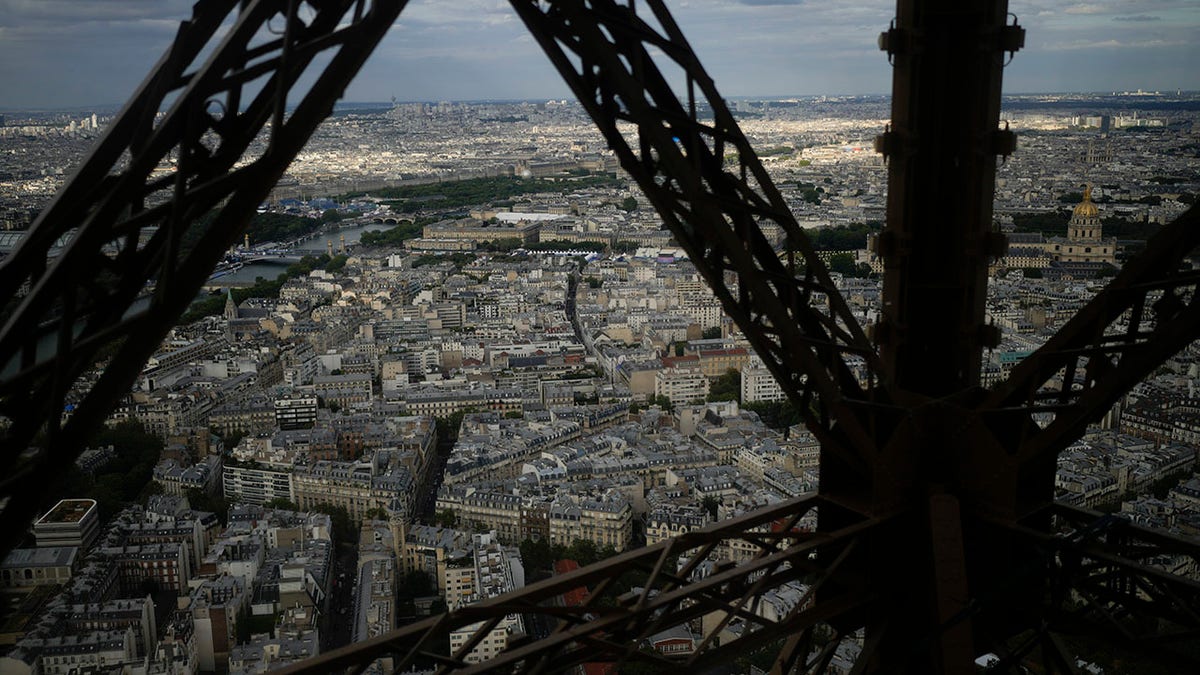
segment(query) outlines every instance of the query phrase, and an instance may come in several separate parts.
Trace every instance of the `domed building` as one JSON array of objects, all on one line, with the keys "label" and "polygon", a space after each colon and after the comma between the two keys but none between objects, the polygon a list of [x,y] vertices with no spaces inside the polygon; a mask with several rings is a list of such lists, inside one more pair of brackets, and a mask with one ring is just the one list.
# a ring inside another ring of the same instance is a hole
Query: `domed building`
[{"label": "domed building", "polygon": [[1052,237],[1047,240],[1045,250],[1053,261],[1064,263],[1103,263],[1115,267],[1115,256],[1117,243],[1115,238],[1104,238],[1102,234],[1102,225],[1098,208],[1091,198],[1091,187],[1087,186],[1083,195],[1083,199],[1074,209],[1068,225],[1067,237]]}]

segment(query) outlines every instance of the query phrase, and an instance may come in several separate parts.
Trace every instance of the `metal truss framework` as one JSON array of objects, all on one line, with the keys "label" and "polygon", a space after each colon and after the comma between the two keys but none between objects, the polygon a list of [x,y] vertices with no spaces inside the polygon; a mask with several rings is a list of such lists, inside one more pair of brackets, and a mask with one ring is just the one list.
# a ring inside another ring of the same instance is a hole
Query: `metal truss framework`
[{"label": "metal truss framework", "polygon": [[[199,0],[174,43],[114,121],[97,147],[36,221],[16,251],[0,264],[0,297],[4,298],[1,334],[0,414],[9,421],[0,445],[1,494],[11,497],[0,516],[6,551],[31,520],[40,488],[79,452],[87,436],[131,388],[144,363],[163,340],[284,171],[324,118],[406,3],[398,0]],[[93,382],[77,381],[103,355],[109,364]],[[21,454],[41,431],[41,452],[30,460]],[[70,242],[50,260],[47,256],[65,234]]]},{"label": "metal truss framework", "polygon": [[[814,628],[838,613],[870,606],[872,597],[855,578],[842,576],[841,566],[864,533],[887,524],[881,520],[864,520],[832,533],[814,533],[804,523],[815,522],[815,510],[826,501],[811,494],[651,546],[627,551],[598,564],[527,586],[519,592],[493,598],[282,669],[280,673],[361,672],[378,659],[391,659],[390,667],[399,673],[415,666],[458,672],[562,672],[587,662],[638,662],[663,671],[684,671],[728,661],[794,636],[799,638],[788,650],[793,661],[819,673],[832,655],[832,646],[810,654]],[[499,623],[512,615],[547,618],[558,626],[547,636],[535,641],[518,635],[501,654],[481,665],[467,660],[468,653]],[[644,641],[651,636],[702,618],[715,629],[694,654],[674,658],[641,648]],[[786,613],[774,617],[759,611],[763,593],[791,584],[797,596]],[[450,655],[440,641],[452,632],[474,630],[474,637]],[[578,588],[589,589],[583,604],[565,607],[559,598]],[[715,641],[717,633],[735,627],[742,635],[738,640]],[[722,548],[744,551],[744,558],[734,565]],[[814,602],[818,590],[828,597],[820,603]]]},{"label": "metal truss framework", "polygon": [[[1057,452],[1082,434],[1086,426],[1099,420],[1131,387],[1200,335],[1200,272],[1181,269],[1186,257],[1200,245],[1200,208],[1194,206],[1162,229],[1139,256],[1127,263],[1109,285],[1073,317],[1049,342],[1015,367],[1009,378],[990,392],[977,410],[993,418],[997,428],[1019,411],[1023,418],[1011,445],[1021,462],[1033,462]],[[1042,427],[1028,416],[1037,413],[1052,415],[1052,421]]]},{"label": "metal truss framework", "polygon": [[[1195,633],[1196,586],[1148,564],[1176,554],[1195,561],[1197,546],[1051,504],[1055,456],[1131,386],[1200,334],[1195,273],[1178,271],[1200,236],[1196,206],[1170,225],[1063,329],[991,392],[978,388],[978,358],[993,336],[983,321],[983,267],[1003,246],[989,231],[995,156],[1012,152],[1012,136],[997,128],[1001,57],[1020,48],[1024,32],[1007,21],[1007,3],[899,0],[896,23],[880,40],[896,66],[893,124],[878,144],[891,163],[888,225],[879,249],[887,264],[885,320],[872,343],[864,333],[661,0],[509,0],[610,144],[822,442],[822,494],[758,512],[334,652],[290,671],[360,670],[387,654],[400,666],[431,662],[447,669],[556,671],[591,660],[638,661],[673,670],[730,659],[734,654],[783,640],[775,671],[823,671],[840,641],[863,630],[857,671],[949,672],[989,650],[1014,667],[1038,652],[1047,672],[1072,672],[1057,630],[1099,622],[1129,640]],[[76,454],[84,436],[131,385],[144,362],[404,6],[382,0],[201,0],[172,47],[89,158],[0,268],[0,288],[8,292],[0,344],[8,368],[0,379],[0,410],[10,421],[3,444],[5,532],[21,531],[30,516],[26,489]],[[466,653],[511,614],[550,616],[561,622],[547,639],[518,638],[486,666],[467,666]],[[707,615],[717,619],[695,656],[681,663],[638,649],[646,636]],[[786,617],[766,620],[755,603],[767,591],[792,582],[806,585],[802,599]],[[456,654],[447,656],[434,642],[472,625],[482,629]],[[550,606],[556,596],[581,585],[596,586],[581,609]],[[755,553],[732,567],[712,557],[734,540]],[[47,450],[33,462],[18,458],[45,422]],[[110,356],[103,376],[81,386],[75,381],[101,353]],[[297,83],[321,52],[333,54],[310,88]],[[817,510],[817,533],[799,530],[800,517]],[[950,214],[938,219],[934,208],[941,195],[952,196]],[[147,284],[154,286],[148,310],[132,310]],[[940,277],[931,261],[963,253]],[[740,638],[718,645],[714,635],[738,625]],[[69,232],[70,244],[48,264],[50,247]],[[74,414],[60,423],[64,403],[77,403]],[[53,341],[47,355],[38,352],[39,339]],[[290,113],[283,106],[288,97],[302,99]]]},{"label": "metal truss framework", "polygon": [[[799,412],[825,445],[847,453],[864,452],[874,444],[852,404],[885,400],[891,387],[882,362],[832,281],[827,270],[662,1],[646,0],[650,15],[643,17],[634,7],[611,0],[560,2],[512,0],[513,6],[597,125],[624,168],[637,182],[712,289],[727,313],[736,321],[772,373],[795,398]],[[778,227],[783,240],[779,248],[763,232],[766,225]],[[675,92],[669,75],[682,76],[682,92]],[[847,461],[866,464],[861,456]]]}]

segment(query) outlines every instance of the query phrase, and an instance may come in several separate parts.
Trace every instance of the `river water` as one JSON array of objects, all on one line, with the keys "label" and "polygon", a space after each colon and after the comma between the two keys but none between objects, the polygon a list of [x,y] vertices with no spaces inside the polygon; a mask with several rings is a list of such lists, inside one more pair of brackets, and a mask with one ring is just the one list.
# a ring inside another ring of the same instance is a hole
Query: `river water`
[{"label": "river water", "polygon": [[[302,243],[295,251],[297,255],[327,252],[328,243],[332,242],[335,253],[339,250],[344,235],[346,245],[350,246],[358,243],[363,232],[387,229],[394,226],[382,224],[366,224],[322,233],[316,237]],[[236,272],[220,277],[216,283],[225,281],[240,285],[252,284],[259,277],[272,279],[285,271],[288,264],[253,264],[245,266]],[[37,344],[38,361],[48,358],[55,352],[56,337],[53,333],[41,337]],[[0,363],[0,378],[9,377],[16,372],[19,354]],[[146,308],[149,302],[148,296],[136,299],[125,316],[129,316]],[[201,291],[198,297],[203,298],[209,295],[209,291]]]},{"label": "river water", "polygon": [[[297,248],[291,249],[298,255],[327,253],[330,242],[336,255],[339,250],[344,236],[346,246],[357,245],[364,231],[379,231],[395,226],[383,224],[364,224],[320,233],[315,238],[304,241]],[[243,266],[237,271],[220,277],[209,284],[218,285],[224,282],[240,285],[253,284],[258,277],[273,279],[285,271],[289,263],[256,263]]]}]

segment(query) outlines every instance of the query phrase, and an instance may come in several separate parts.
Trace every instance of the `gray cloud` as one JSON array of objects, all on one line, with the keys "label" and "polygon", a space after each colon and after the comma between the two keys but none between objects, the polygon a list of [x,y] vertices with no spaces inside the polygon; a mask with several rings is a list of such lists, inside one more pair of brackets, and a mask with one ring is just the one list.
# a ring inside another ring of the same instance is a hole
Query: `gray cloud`
[{"label": "gray cloud", "polygon": [[[681,0],[670,2],[672,12],[725,96],[839,93],[884,93],[890,89],[891,71],[874,41],[894,15],[894,0],[865,0],[861,2],[800,2],[796,0]],[[171,42],[179,21],[190,17],[192,0],[0,0],[0,86],[4,86],[3,106],[80,106],[123,101]],[[1070,0],[1013,0],[1011,8],[1028,32],[1027,44],[1004,73],[1007,91],[1094,90],[1179,87],[1200,90],[1200,55],[1195,38],[1200,27],[1200,4],[1190,0],[1116,0],[1109,2]],[[347,92],[349,100],[403,100],[564,97],[568,91],[505,0],[413,0]]]}]

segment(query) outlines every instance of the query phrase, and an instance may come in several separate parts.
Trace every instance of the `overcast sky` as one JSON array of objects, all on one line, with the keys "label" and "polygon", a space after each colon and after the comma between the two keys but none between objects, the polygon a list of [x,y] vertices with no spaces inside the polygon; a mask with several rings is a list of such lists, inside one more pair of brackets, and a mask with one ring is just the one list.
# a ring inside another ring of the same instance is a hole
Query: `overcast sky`
[{"label": "overcast sky", "polygon": [[[894,0],[679,0],[668,3],[724,96],[888,93],[892,73],[875,41],[894,13]],[[169,44],[180,20],[190,15],[192,0],[0,0],[0,108],[79,107],[123,102]],[[1030,92],[1200,89],[1200,3],[1196,0],[1116,0],[1097,2],[1012,0],[1010,8],[1027,30],[1026,48],[1017,54],[1005,74],[1006,93]],[[348,101],[510,99],[562,98],[568,92],[505,0],[413,0],[346,94]]]}]

